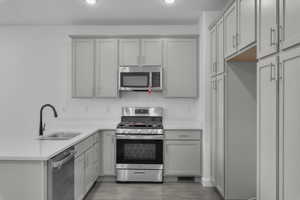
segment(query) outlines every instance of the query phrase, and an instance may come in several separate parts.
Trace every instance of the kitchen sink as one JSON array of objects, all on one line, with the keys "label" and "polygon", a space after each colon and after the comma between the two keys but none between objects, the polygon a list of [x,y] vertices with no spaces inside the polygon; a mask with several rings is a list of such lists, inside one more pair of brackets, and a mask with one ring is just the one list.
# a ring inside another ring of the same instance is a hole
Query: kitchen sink
[{"label": "kitchen sink", "polygon": [[39,137],[39,140],[68,140],[80,135],[82,133],[76,132],[56,132],[48,135],[42,136]]}]

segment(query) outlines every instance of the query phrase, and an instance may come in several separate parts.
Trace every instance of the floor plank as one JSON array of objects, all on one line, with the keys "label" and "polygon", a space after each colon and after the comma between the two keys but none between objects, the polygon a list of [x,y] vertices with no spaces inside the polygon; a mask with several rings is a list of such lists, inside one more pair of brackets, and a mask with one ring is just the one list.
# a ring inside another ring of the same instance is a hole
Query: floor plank
[{"label": "floor plank", "polygon": [[202,184],[190,183],[176,183],[154,184],[127,184],[105,183],[97,183],[85,200],[221,200],[220,196],[217,194],[213,188],[205,188],[200,185]]}]

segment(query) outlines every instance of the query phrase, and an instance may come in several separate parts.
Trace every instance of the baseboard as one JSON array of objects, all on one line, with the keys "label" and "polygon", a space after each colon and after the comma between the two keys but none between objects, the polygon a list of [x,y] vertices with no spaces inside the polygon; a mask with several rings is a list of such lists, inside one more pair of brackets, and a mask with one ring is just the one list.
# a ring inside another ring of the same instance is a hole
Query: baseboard
[{"label": "baseboard", "polygon": [[211,179],[206,177],[202,177],[201,182],[204,187],[213,187],[214,185]]}]

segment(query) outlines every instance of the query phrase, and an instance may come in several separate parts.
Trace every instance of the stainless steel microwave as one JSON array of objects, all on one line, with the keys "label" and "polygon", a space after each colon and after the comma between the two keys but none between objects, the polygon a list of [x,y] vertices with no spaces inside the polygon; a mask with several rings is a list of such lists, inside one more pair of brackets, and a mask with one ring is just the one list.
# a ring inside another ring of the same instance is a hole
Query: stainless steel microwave
[{"label": "stainless steel microwave", "polygon": [[119,70],[119,90],[124,91],[147,91],[151,90],[156,91],[162,90],[162,67],[160,66],[127,66],[125,67],[121,66]]}]

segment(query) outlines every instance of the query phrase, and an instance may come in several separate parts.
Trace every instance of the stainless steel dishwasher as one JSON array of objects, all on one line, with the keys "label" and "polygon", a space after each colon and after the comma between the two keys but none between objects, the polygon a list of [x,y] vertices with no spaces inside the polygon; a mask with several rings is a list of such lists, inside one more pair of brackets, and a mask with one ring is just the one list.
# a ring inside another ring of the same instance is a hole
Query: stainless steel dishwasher
[{"label": "stainless steel dishwasher", "polygon": [[75,152],[74,147],[71,147],[48,161],[48,200],[74,200],[74,158]]}]

